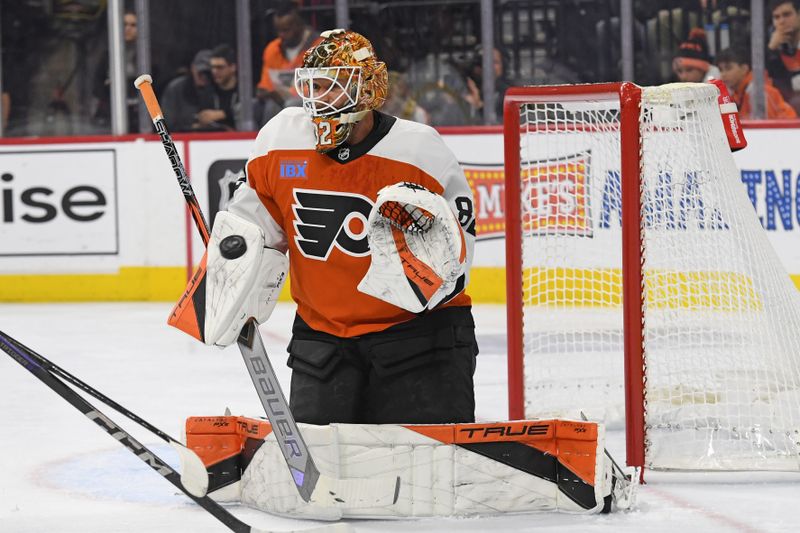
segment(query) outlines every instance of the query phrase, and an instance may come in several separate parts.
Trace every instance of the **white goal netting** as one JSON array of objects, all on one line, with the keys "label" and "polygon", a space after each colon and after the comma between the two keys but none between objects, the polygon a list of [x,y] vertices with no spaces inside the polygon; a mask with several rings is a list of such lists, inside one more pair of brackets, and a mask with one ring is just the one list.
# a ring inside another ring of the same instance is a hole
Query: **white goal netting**
[{"label": "white goal netting", "polygon": [[[639,158],[642,178],[641,201],[645,391],[645,466],[652,468],[738,470],[763,469],[800,470],[800,296],[770,245],[751,204],[727,144],[718,109],[715,86],[676,84],[643,89],[639,126],[642,138],[641,154],[624,154]],[[557,94],[547,101],[540,99],[521,105],[521,170],[524,400],[526,416],[579,416],[580,412],[615,426],[624,421],[621,201],[622,188],[632,185],[620,179],[620,99],[613,97],[560,98]]]}]

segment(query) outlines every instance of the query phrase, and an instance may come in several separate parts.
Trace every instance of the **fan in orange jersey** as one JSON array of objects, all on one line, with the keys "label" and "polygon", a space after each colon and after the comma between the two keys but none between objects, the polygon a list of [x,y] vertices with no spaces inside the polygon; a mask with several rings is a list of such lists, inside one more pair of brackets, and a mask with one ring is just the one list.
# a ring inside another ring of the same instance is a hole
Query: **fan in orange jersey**
[{"label": "fan in orange jersey", "polygon": [[[473,374],[477,352],[470,298],[465,292],[474,246],[475,225],[472,192],[455,157],[433,128],[378,112],[387,94],[387,73],[368,40],[353,31],[335,30],[322,33],[322,40],[305,53],[302,67],[295,71],[295,85],[304,107],[284,109],[261,129],[242,180],[226,212],[218,214],[213,233],[221,245],[233,235],[261,234],[267,252],[252,266],[274,281],[281,277],[281,253],[288,252],[292,296],[298,307],[287,362],[292,369],[291,406],[297,421],[311,423],[439,423],[466,422],[474,420]],[[245,304],[227,331],[236,332],[242,316],[268,317],[263,301]],[[264,294],[270,279],[257,279],[248,294]],[[225,250],[213,260],[214,236],[209,244],[209,277],[214,261],[225,262]],[[238,274],[232,285],[249,276]]]}]

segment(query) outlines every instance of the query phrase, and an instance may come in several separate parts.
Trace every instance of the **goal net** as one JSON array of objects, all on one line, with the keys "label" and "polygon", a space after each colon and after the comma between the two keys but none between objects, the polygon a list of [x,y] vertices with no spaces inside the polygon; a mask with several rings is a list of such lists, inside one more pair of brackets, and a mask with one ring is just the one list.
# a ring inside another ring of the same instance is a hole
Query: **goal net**
[{"label": "goal net", "polygon": [[745,470],[800,470],[800,296],[767,239],[744,188],[727,143],[717,103],[718,90],[711,84],[676,84],[646,88],[625,84],[513,88],[506,97],[505,135],[510,417],[587,417],[626,427],[628,464],[658,469]]}]

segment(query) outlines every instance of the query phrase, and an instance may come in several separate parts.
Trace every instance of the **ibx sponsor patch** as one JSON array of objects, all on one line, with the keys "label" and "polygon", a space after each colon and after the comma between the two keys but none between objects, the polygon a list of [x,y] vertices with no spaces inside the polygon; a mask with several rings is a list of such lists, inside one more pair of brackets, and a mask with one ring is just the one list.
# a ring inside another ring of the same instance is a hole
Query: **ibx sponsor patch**
[{"label": "ibx sponsor patch", "polygon": [[308,167],[308,161],[300,159],[279,159],[279,177],[285,179],[304,179],[308,177],[307,171]]}]

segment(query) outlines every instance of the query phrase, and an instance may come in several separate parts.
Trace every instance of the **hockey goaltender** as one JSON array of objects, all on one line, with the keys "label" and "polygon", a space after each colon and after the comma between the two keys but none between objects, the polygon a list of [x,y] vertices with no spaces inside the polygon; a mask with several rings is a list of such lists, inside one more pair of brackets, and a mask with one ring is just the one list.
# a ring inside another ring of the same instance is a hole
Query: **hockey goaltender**
[{"label": "hockey goaltender", "polygon": [[189,418],[186,444],[200,455],[209,473],[211,496],[224,501],[235,500],[271,513],[315,518],[457,516],[552,510],[579,513],[608,512],[617,493],[619,508],[630,504],[630,495],[612,482],[618,477],[604,448],[604,426],[590,422],[557,420],[474,423],[473,375],[478,351],[467,285],[476,234],[472,192],[456,159],[433,128],[380,113],[387,91],[387,71],[367,39],[351,30],[324,31],[295,73],[295,86],[304,107],[284,109],[259,131],[246,171],[226,211],[217,214],[208,245],[205,282],[188,290],[205,290],[200,320],[171,322],[210,345],[229,346],[251,316],[263,323],[270,316],[288,269],[291,275],[291,294],[297,306],[287,363],[292,368],[290,406],[321,473],[338,478],[401,478],[392,502],[374,505],[342,499],[341,505],[318,505],[299,496],[270,424],[260,420],[229,416]]}]

